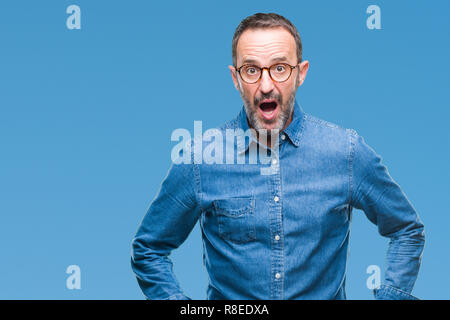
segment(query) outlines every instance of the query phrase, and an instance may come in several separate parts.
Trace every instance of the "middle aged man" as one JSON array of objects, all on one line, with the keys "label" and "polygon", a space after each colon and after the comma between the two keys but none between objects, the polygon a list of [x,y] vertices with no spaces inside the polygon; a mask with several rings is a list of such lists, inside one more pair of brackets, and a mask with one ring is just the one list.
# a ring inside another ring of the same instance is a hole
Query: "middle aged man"
[{"label": "middle aged man", "polygon": [[[245,132],[253,128],[255,133],[242,144],[233,140],[233,147],[247,159],[254,145],[267,150],[272,159],[271,163],[208,164],[196,161],[172,165],[146,215],[133,241],[132,267],[147,299],[187,299],[173,274],[169,252],[183,244],[198,219],[202,231],[204,263],[209,274],[208,299],[346,299],[345,285],[350,223],[353,208],[362,209],[370,221],[377,225],[380,235],[390,238],[384,284],[374,291],[375,299],[416,299],[411,294],[419,269],[424,242],[424,227],[414,209],[398,185],[394,182],[380,158],[354,130],[346,129],[304,113],[295,100],[296,90],[303,83],[310,63],[302,60],[302,46],[297,29],[281,15],[259,13],[244,19],[236,29],[232,43],[233,66],[229,66],[235,87],[240,92],[244,105],[236,119],[228,122],[219,129],[225,136],[228,129]],[[196,157],[191,148],[186,148],[190,161]],[[274,139],[262,140],[263,132],[269,132]],[[260,168],[269,168],[263,175]],[[193,146],[204,142],[192,141]]]}]

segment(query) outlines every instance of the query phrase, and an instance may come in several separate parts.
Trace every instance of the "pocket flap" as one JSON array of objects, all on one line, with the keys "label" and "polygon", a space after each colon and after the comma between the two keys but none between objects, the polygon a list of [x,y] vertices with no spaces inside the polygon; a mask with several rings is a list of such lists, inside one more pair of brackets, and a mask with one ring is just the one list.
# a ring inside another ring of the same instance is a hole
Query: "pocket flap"
[{"label": "pocket flap", "polygon": [[246,197],[236,197],[224,199],[218,199],[213,201],[213,205],[216,211],[219,213],[227,215],[238,215],[248,211],[251,211],[254,207],[255,200],[253,196],[248,196]]}]

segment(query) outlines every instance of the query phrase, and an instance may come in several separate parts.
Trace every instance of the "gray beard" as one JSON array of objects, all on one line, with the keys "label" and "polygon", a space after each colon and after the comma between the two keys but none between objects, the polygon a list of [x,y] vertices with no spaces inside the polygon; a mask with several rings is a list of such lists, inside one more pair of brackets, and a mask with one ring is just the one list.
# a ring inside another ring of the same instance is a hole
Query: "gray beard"
[{"label": "gray beard", "polygon": [[245,109],[250,126],[257,131],[266,130],[269,135],[273,129],[278,131],[278,132],[282,130],[291,116],[294,108],[295,99],[296,93],[295,89],[289,97],[288,100],[285,104],[280,104],[280,113],[276,121],[276,124],[274,128],[270,130],[265,129],[264,124],[265,123],[258,118],[258,107],[252,108],[249,100],[245,97],[241,90],[241,96],[243,100]]}]

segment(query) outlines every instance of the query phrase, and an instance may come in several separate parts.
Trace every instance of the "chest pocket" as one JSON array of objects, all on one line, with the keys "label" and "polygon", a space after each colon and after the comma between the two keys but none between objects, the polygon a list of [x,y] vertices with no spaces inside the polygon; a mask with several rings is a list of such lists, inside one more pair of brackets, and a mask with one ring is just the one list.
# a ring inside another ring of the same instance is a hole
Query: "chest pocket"
[{"label": "chest pocket", "polygon": [[213,202],[214,212],[217,218],[219,235],[225,240],[237,243],[244,243],[255,239],[255,198],[251,196],[249,197],[239,197],[215,200]]}]

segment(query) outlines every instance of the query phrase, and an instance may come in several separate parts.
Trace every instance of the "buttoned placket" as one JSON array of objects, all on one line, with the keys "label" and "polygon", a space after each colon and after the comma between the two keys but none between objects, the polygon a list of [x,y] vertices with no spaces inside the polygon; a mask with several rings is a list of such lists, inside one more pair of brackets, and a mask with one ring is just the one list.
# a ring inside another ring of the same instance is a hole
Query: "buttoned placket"
[{"label": "buttoned placket", "polygon": [[270,219],[271,251],[271,299],[275,300],[284,299],[284,290],[283,286],[284,282],[284,253],[283,230],[282,200],[281,179],[281,170],[280,166],[281,162],[281,151],[285,141],[285,134],[283,133],[280,138],[281,138],[277,153],[272,151],[272,158],[271,162],[272,170],[270,175],[268,175],[270,189],[269,202]]}]

